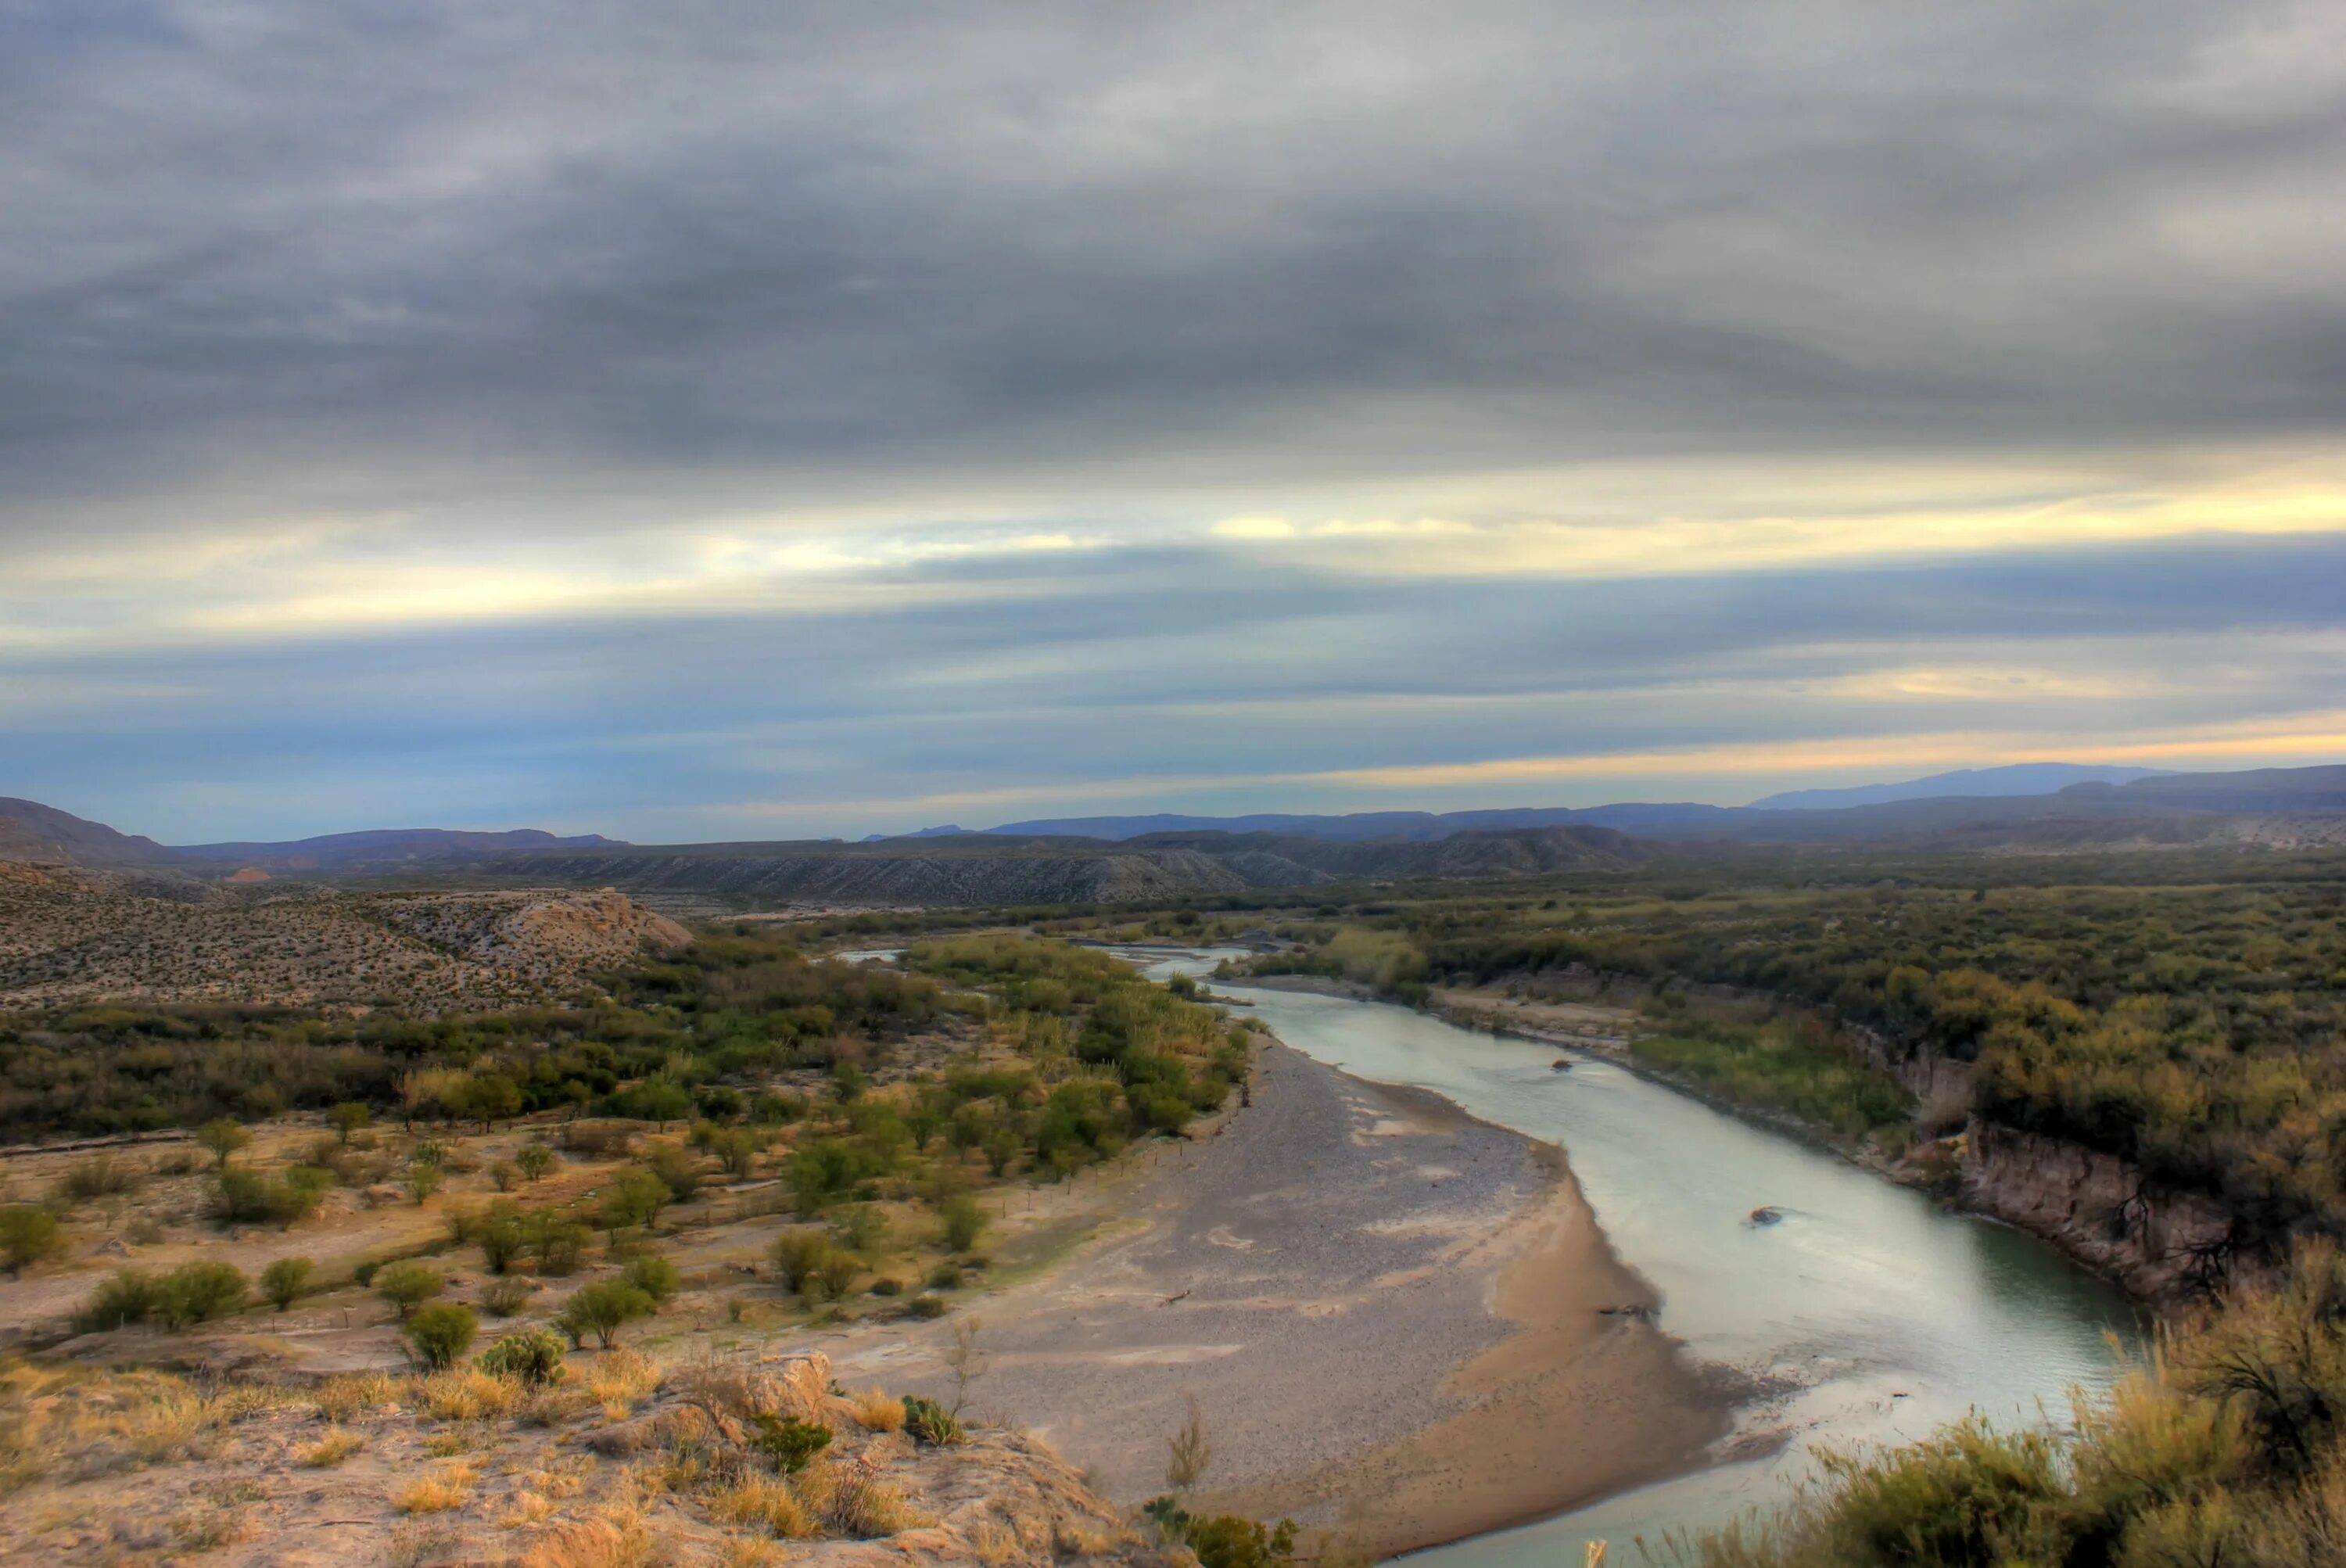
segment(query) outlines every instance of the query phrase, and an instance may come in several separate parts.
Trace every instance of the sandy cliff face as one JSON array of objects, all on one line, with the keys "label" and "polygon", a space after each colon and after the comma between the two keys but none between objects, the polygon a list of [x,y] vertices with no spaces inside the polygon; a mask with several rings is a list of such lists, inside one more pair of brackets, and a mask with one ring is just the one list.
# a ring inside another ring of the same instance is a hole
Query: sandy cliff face
[{"label": "sandy cliff face", "polygon": [[2199,1195],[2156,1188],[2134,1166],[2115,1156],[1974,1118],[1970,1125],[1962,1173],[1963,1197],[1968,1207],[2049,1238],[2066,1251],[2148,1300],[2171,1301],[2232,1280],[2255,1264],[2235,1255],[2235,1224],[2213,1200]]}]

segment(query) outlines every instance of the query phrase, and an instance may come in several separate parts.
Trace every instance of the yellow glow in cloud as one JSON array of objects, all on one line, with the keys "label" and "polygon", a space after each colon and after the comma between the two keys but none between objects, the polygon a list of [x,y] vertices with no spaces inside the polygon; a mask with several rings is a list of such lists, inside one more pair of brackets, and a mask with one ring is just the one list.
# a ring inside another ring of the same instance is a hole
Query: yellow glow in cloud
[{"label": "yellow glow in cloud", "polygon": [[1291,538],[1297,531],[1286,518],[1274,515],[1239,515],[1226,518],[1213,524],[1211,532],[1215,536],[1237,540],[1275,540]]},{"label": "yellow glow in cloud", "polygon": [[1417,793],[1486,786],[1618,779],[1800,779],[1852,768],[1906,771],[2046,761],[2160,766],[2179,769],[2298,764],[2346,757],[2346,708],[2251,721],[2091,738],[2017,731],[1940,732],[1898,736],[1738,743],[1293,772],[1165,776],[1074,782],[1058,780],[851,801],[746,801],[709,808],[717,813],[785,818],[893,812],[944,812],[976,807],[1052,806],[1067,814],[1081,814],[1091,804],[1270,787]]}]

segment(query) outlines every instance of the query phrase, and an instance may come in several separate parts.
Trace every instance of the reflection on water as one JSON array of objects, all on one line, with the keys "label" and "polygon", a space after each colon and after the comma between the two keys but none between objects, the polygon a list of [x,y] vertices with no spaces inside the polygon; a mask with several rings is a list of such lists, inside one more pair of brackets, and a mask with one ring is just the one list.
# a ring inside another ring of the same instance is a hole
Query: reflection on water
[{"label": "reflection on water", "polygon": [[[1777,1498],[1810,1467],[1810,1448],[1911,1439],[1971,1409],[2010,1421],[2062,1416],[2070,1386],[2106,1384],[2113,1366],[2107,1336],[2137,1337],[2137,1317],[2123,1298],[2030,1237],[1974,1217],[1956,1215],[1829,1156],[1729,1117],[1597,1057],[1576,1054],[1574,1072],[1554,1072],[1555,1048],[1464,1031],[1402,1008],[1309,994],[1221,985],[1290,1046],[1365,1078],[1434,1090],[1480,1117],[1561,1145],[1616,1250],[1664,1295],[1661,1325],[1702,1358],[1798,1380],[1799,1392],[1750,1416],[1755,1429],[1787,1429],[1794,1441],[1776,1454],[1659,1484],[1554,1519],[1420,1554],[1441,1568],[1507,1568],[1578,1561],[1584,1538],[1609,1537],[1617,1562],[1636,1562],[1631,1538],[1713,1524]],[[1209,973],[1224,951],[1137,953],[1157,976]],[[1762,1206],[1781,1213],[1773,1226],[1749,1223]]]}]

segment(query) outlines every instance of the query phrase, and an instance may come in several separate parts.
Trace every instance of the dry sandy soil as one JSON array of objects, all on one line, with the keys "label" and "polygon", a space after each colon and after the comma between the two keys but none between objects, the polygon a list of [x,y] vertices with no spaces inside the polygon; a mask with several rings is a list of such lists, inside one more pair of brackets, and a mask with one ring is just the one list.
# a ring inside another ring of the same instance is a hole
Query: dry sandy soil
[{"label": "dry sandy soil", "polygon": [[[1081,1248],[1064,1267],[975,1304],[990,1368],[971,1392],[976,1407],[1040,1432],[1082,1464],[1109,1497],[1130,1505],[1164,1490],[1168,1439],[1195,1395],[1215,1445],[1200,1505],[1327,1526],[1381,1555],[1538,1516],[1693,1465],[1726,1426],[1722,1405],[1668,1339],[1635,1310],[1654,1301],[1647,1287],[1614,1257],[1556,1150],[1464,1117],[1438,1099],[1364,1084],[1274,1045],[1253,1100],[1214,1140],[1133,1179],[1116,1205],[1130,1220]],[[846,1377],[945,1395],[944,1326],[884,1333],[852,1329],[824,1342]]]},{"label": "dry sandy soil", "polygon": [[275,1003],[392,1001],[420,1007],[492,1005],[561,998],[576,993],[593,972],[689,940],[685,929],[608,889],[443,893],[343,893],[299,883],[229,890],[172,877],[0,864],[0,1007],[36,1007],[104,998],[123,1002]]}]

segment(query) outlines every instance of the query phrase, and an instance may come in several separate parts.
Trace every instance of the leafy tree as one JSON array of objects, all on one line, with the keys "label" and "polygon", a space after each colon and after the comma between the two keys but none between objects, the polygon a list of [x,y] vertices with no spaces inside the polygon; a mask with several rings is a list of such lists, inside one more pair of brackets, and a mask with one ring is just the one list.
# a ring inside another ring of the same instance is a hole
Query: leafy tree
[{"label": "leafy tree", "polygon": [[670,1187],[655,1172],[638,1166],[620,1172],[604,1191],[598,1210],[605,1228],[617,1229],[652,1226],[659,1209],[669,1198]]},{"label": "leafy tree", "polygon": [[529,1245],[530,1231],[518,1207],[508,1199],[494,1200],[484,1211],[465,1217],[456,1227],[459,1238],[480,1247],[486,1268],[493,1274],[503,1275]]},{"label": "leafy tree", "polygon": [[554,1163],[554,1152],[543,1143],[532,1142],[524,1145],[515,1155],[515,1163],[524,1178],[533,1184],[543,1178]]},{"label": "leafy tree", "polygon": [[654,1148],[647,1160],[648,1166],[668,1189],[669,1200],[678,1202],[688,1201],[697,1194],[700,1180],[696,1163],[685,1150],[671,1145],[663,1145]]},{"label": "leafy tree", "polygon": [[524,1223],[527,1250],[541,1273],[559,1276],[574,1272],[579,1266],[593,1232],[586,1224],[554,1210],[535,1210],[526,1216]]},{"label": "leafy tree", "polygon": [[198,1143],[214,1156],[217,1167],[225,1168],[231,1156],[250,1145],[252,1140],[250,1132],[231,1118],[223,1117],[206,1123],[197,1133]]}]

